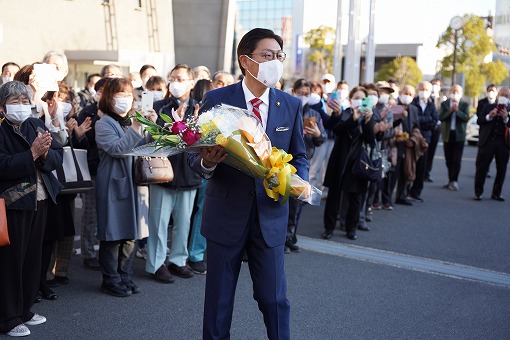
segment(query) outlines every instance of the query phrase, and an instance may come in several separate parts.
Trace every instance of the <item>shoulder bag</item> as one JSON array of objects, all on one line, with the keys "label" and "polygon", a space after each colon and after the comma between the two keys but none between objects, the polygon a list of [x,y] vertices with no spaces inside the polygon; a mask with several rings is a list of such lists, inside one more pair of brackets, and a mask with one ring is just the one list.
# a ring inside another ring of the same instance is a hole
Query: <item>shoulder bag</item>
[{"label": "shoulder bag", "polygon": [[[63,147],[63,162],[62,166],[53,171],[53,175],[59,180],[64,187],[59,194],[73,194],[85,192],[93,189],[93,183],[91,179],[90,173],[87,160],[87,150],[83,149],[74,149],[71,141],[69,146]],[[69,137],[70,141],[73,137]]]},{"label": "shoulder bag", "polygon": [[164,183],[171,182],[174,176],[173,169],[171,163],[169,159],[165,157],[147,157],[143,156],[136,159],[134,169],[134,180],[137,185],[142,185]]},{"label": "shoulder bag", "polygon": [[381,154],[376,144],[375,148],[371,148],[370,152],[367,151],[367,148],[364,144],[361,148],[360,152],[356,158],[353,165],[352,169],[352,173],[357,176],[363,179],[373,182],[377,182],[381,181],[383,173],[382,158]]}]

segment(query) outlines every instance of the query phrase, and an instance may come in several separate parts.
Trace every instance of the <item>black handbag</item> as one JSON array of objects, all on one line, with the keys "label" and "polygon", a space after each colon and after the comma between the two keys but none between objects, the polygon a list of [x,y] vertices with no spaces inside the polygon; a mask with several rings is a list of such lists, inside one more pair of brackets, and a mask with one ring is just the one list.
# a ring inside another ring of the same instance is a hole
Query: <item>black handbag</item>
[{"label": "black handbag", "polygon": [[382,158],[381,154],[377,147],[371,148],[370,153],[367,150],[366,146],[362,146],[360,152],[356,158],[353,165],[352,169],[352,173],[357,176],[363,179],[367,180],[371,182],[377,182],[381,181],[383,173]]},{"label": "black handbag", "polygon": [[87,150],[81,149],[74,149],[71,142],[69,146],[63,147],[63,164],[55,170],[53,171],[53,175],[57,178],[64,187],[59,194],[73,194],[85,192],[92,190],[94,186],[92,182],[87,160]]},{"label": "black handbag", "polygon": [[171,163],[169,159],[165,157],[142,157],[137,158],[135,162],[134,169],[134,180],[137,185],[142,185],[162,183],[166,183],[172,181],[174,176],[173,169]]}]

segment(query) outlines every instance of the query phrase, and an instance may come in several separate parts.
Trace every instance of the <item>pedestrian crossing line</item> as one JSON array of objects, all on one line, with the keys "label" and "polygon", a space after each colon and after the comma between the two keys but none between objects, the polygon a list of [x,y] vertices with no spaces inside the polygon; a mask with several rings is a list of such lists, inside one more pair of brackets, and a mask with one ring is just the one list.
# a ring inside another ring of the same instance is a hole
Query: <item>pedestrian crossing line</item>
[{"label": "pedestrian crossing line", "polygon": [[485,269],[463,265],[461,264],[414,256],[366,247],[343,244],[331,241],[320,240],[307,237],[299,236],[299,246],[303,249],[316,252],[344,257],[364,261],[392,266],[405,269],[450,277],[452,278],[476,281],[503,286],[510,288],[510,274],[501,272],[492,271]]}]

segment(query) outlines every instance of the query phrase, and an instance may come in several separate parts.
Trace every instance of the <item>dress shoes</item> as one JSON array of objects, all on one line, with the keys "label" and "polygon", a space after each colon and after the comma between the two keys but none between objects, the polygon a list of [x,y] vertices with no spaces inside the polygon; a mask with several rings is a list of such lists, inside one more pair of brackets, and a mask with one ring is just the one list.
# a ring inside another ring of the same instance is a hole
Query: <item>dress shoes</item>
[{"label": "dress shoes", "polygon": [[415,201],[418,202],[423,203],[424,201],[420,196],[416,195],[417,196],[413,195],[410,195],[410,199]]},{"label": "dress shoes", "polygon": [[171,262],[168,265],[168,269],[171,274],[182,278],[190,278],[194,276],[194,275],[190,268],[186,266],[179,266]]},{"label": "dress shoes", "polygon": [[370,228],[365,224],[360,224],[359,226],[358,224],[358,229],[364,231],[370,231]]},{"label": "dress shoes", "polygon": [[127,288],[123,283],[120,283],[108,284],[103,281],[101,286],[101,290],[104,292],[116,297],[127,297],[131,295],[132,295],[132,293],[131,289]]},{"label": "dress shoes", "polygon": [[331,230],[325,230],[322,234],[321,236],[322,238],[327,240],[331,239],[333,235],[333,231]]},{"label": "dress shoes", "polygon": [[65,285],[69,283],[69,278],[65,276],[58,276],[56,274],[52,280],[48,280],[47,283],[49,287],[57,287],[61,285]]},{"label": "dress shoes", "polygon": [[137,294],[141,292],[140,288],[131,280],[129,281],[124,281],[123,283],[126,288],[130,290],[131,290],[132,294]]},{"label": "dress shoes", "polygon": [[42,297],[41,296],[37,296],[35,299],[34,303],[38,303],[42,302]]},{"label": "dress shoes", "polygon": [[505,198],[500,195],[492,194],[491,197],[492,200],[500,201],[501,202],[505,201]]},{"label": "dress shoes", "polygon": [[160,266],[160,268],[151,276],[158,282],[167,284],[169,283],[173,283],[175,280],[172,275],[169,271],[165,264],[164,264]]},{"label": "dress shoes", "polygon": [[351,240],[356,240],[357,238],[357,236],[355,232],[348,232],[346,235],[347,238]]},{"label": "dress shoes", "polygon": [[56,300],[58,297],[50,288],[46,287],[40,289],[39,293],[42,298],[46,300]]},{"label": "dress shoes", "polygon": [[432,178],[430,177],[426,177],[425,180],[425,182],[433,183],[434,182]]},{"label": "dress shoes", "polygon": [[399,199],[394,202],[397,204],[411,206],[414,204],[409,200],[407,199]]},{"label": "dress shoes", "polygon": [[292,242],[291,240],[287,240],[285,244],[285,247],[289,249],[290,253],[291,252],[299,253],[301,251],[300,247],[293,243]]}]

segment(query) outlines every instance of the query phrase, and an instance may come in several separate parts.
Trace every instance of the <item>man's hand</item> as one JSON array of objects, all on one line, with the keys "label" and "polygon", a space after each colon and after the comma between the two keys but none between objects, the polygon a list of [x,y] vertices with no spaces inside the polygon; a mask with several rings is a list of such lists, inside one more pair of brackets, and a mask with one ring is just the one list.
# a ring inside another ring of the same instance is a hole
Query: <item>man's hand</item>
[{"label": "man's hand", "polygon": [[457,112],[458,110],[458,103],[454,101],[452,101],[451,110],[451,112]]},{"label": "man's hand", "polygon": [[507,119],[509,114],[508,113],[508,112],[506,108],[503,108],[503,109],[499,111],[499,115],[502,117],[503,121],[507,121],[505,120]]},{"label": "man's hand", "polygon": [[342,108],[340,104],[337,100],[332,100],[328,102],[327,105],[329,107],[333,110],[333,114],[336,116],[340,114],[342,110]]},{"label": "man's hand", "polygon": [[217,145],[212,147],[204,147],[200,149],[199,153],[202,158],[202,163],[205,168],[211,168],[220,163],[224,161],[228,155],[222,146]]}]

